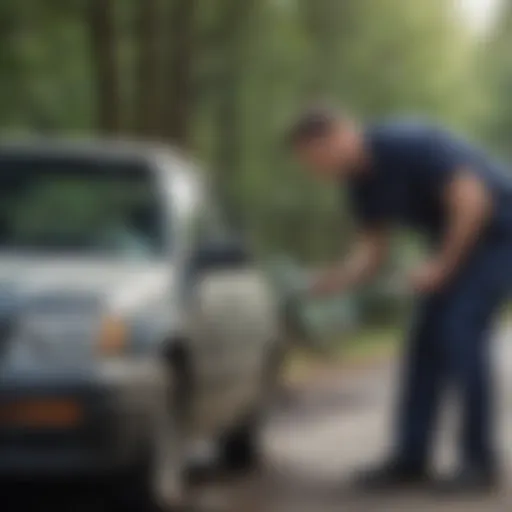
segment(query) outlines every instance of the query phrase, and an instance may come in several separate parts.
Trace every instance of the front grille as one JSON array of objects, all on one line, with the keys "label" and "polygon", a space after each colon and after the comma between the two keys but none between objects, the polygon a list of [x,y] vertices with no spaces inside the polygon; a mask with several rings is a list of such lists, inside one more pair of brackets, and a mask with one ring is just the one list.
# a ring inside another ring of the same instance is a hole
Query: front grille
[{"label": "front grille", "polygon": [[20,305],[20,296],[19,291],[16,285],[10,282],[8,283],[2,282],[0,285],[0,357],[4,355],[8,342],[12,338],[15,328],[16,320]]},{"label": "front grille", "polygon": [[4,354],[8,343],[10,339],[12,339],[13,334],[14,330],[15,322],[14,317],[0,316],[0,358]]},{"label": "front grille", "polygon": [[30,312],[45,313],[54,314],[52,313],[67,314],[83,314],[97,311],[99,306],[97,297],[93,296],[82,296],[70,293],[60,292],[57,294],[42,294],[31,297],[24,303],[24,310]]},{"label": "front grille", "polygon": [[18,306],[20,298],[19,291],[16,286],[10,283],[0,283],[0,316],[4,316],[5,312],[10,312]]}]

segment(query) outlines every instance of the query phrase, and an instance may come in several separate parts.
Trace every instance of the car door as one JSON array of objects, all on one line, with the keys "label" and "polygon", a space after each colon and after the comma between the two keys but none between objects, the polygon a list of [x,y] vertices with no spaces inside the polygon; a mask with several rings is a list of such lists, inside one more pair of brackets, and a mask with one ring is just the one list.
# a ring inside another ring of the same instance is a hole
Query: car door
[{"label": "car door", "polygon": [[[195,410],[198,421],[204,429],[221,429],[245,414],[256,399],[262,383],[265,357],[276,338],[276,310],[271,289],[261,272],[249,256],[246,260],[224,265],[214,265],[198,270],[193,283],[191,302],[193,309],[191,329],[193,333],[191,337],[195,355],[198,392],[198,399]],[[220,247],[231,234],[222,216],[220,207],[209,194],[204,199],[198,212],[196,245],[204,248],[210,244]]]}]

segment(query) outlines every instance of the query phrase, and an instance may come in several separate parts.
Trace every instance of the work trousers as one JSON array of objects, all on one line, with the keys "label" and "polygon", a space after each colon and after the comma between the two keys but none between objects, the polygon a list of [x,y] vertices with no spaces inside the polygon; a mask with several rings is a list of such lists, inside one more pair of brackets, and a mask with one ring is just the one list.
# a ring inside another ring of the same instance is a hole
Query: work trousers
[{"label": "work trousers", "polygon": [[511,288],[512,280],[512,242],[478,247],[461,270],[443,291],[427,296],[420,301],[406,349],[397,426],[397,449],[399,458],[412,468],[423,468],[428,463],[441,400],[446,389],[452,389],[460,404],[463,416],[461,424],[460,446],[463,463],[486,468],[494,465],[493,389],[490,350],[490,333],[492,321]]}]

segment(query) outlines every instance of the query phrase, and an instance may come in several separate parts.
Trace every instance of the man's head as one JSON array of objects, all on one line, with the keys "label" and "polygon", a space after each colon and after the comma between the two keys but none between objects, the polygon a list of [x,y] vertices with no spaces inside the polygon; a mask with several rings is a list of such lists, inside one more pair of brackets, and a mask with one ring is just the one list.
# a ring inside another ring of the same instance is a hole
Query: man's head
[{"label": "man's head", "polygon": [[301,114],[291,127],[288,134],[288,142],[297,157],[302,162],[317,175],[324,178],[338,178],[351,175],[357,171],[364,161],[363,138],[355,123],[348,117],[328,108],[322,107],[316,107],[307,110]]}]

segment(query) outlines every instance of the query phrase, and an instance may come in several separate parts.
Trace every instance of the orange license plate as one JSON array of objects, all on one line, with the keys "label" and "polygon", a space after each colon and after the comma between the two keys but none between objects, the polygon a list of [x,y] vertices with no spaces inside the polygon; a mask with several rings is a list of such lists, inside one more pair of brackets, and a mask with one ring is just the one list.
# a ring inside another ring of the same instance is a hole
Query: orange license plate
[{"label": "orange license plate", "polygon": [[72,427],[78,425],[81,421],[83,417],[83,410],[79,403],[72,400],[33,400],[14,402],[0,407],[0,424],[8,426],[35,427],[45,427],[50,428],[61,427]]}]

